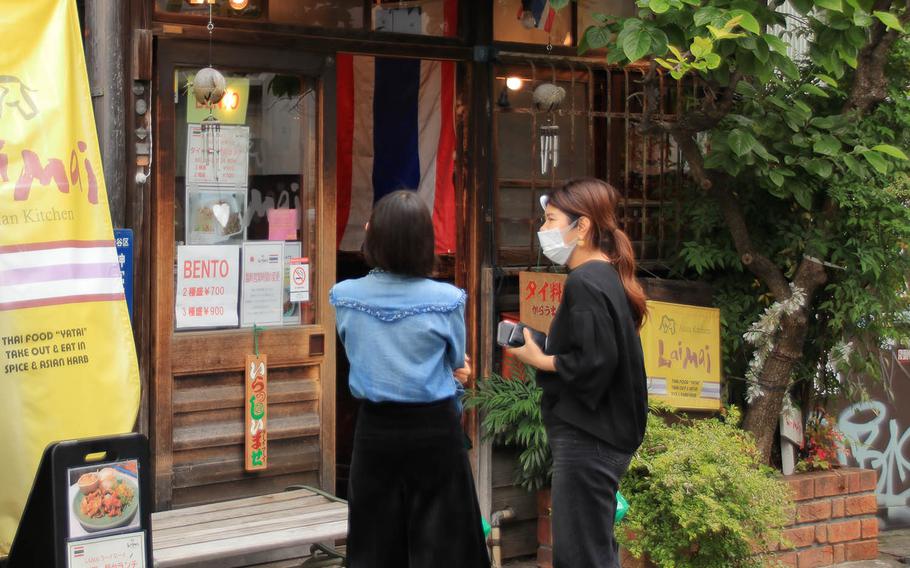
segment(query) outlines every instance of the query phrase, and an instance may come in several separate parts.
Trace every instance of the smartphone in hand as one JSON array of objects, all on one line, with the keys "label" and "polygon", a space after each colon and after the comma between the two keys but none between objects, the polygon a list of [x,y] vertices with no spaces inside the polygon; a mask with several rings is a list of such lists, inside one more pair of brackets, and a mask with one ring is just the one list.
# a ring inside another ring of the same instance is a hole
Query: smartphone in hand
[{"label": "smartphone in hand", "polygon": [[546,334],[520,323],[516,324],[512,322],[504,321],[499,323],[497,331],[497,343],[503,347],[520,347],[525,344],[525,340],[523,331],[527,328],[531,333],[532,338],[541,350],[545,350],[547,338]]}]

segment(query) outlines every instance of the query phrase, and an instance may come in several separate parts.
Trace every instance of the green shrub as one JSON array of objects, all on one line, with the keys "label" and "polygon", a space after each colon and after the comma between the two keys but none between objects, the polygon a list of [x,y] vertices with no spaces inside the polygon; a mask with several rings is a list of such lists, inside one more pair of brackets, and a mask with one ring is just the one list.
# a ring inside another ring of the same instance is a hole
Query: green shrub
[{"label": "green shrub", "polygon": [[727,410],[721,418],[686,420],[669,426],[652,407],[644,443],[636,454],[621,484],[621,491],[630,503],[630,510],[617,536],[621,544],[637,557],[646,554],[660,568],[694,568],[761,567],[766,559],[755,553],[780,540],[781,529],[788,519],[787,511],[792,507],[789,488],[777,478],[776,472],[760,463],[760,457],[751,435],[739,428],[739,412],[734,408]]},{"label": "green shrub", "polygon": [[[760,457],[751,435],[739,427],[739,410],[728,409],[721,418],[685,420],[668,425],[663,417],[669,410],[664,404],[652,402],[644,442],[634,457],[620,487],[631,508],[616,533],[621,544],[637,557],[645,554],[661,568],[742,568],[762,566],[761,544],[779,542],[782,525],[788,520],[787,512],[792,506],[788,487],[776,478],[778,473],[760,463]],[[495,443],[519,448],[520,452],[515,483],[532,492],[550,484],[552,460],[540,411],[541,390],[534,381],[533,369],[529,369],[529,381],[510,380],[497,375],[479,381],[477,389],[467,392],[465,406],[483,410],[482,430],[485,438],[492,438]]]}]

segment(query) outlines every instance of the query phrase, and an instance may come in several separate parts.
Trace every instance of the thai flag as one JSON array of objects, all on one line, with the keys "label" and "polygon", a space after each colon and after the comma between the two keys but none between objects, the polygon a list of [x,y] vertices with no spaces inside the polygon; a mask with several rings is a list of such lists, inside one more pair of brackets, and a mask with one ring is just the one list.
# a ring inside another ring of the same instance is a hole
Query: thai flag
[{"label": "thai flag", "polygon": [[339,250],[360,250],[373,204],[388,193],[401,189],[415,190],[423,197],[433,217],[436,253],[452,253],[456,247],[456,212],[454,182],[455,142],[455,62],[339,54],[337,61],[337,202]]},{"label": "thai flag", "polygon": [[547,32],[551,32],[556,15],[556,10],[551,7],[549,0],[526,0],[521,3],[517,17],[521,21],[524,11],[529,10],[533,14],[535,22],[534,28],[543,30]]}]

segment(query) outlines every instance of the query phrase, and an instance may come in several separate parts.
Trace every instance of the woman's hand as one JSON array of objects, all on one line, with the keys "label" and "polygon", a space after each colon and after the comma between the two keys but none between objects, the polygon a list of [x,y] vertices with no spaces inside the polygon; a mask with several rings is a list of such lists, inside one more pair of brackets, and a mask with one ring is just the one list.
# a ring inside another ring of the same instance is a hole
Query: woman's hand
[{"label": "woman's hand", "polygon": [[529,329],[525,328],[523,332],[525,343],[522,347],[506,349],[508,352],[524,363],[541,370],[548,371],[555,371],[555,357],[545,354],[533,339]]},{"label": "woman's hand", "polygon": [[464,362],[464,366],[460,368],[455,370],[453,374],[456,380],[458,380],[462,385],[466,385],[470,378],[472,370],[470,364],[471,359],[466,354]]}]

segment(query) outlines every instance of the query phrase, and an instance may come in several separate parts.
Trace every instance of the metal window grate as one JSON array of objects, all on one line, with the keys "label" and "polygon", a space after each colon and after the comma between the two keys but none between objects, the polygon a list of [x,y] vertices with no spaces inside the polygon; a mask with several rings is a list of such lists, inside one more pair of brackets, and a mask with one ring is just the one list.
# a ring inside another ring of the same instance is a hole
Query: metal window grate
[{"label": "metal window grate", "polygon": [[[495,188],[495,237],[498,265],[506,267],[534,266],[539,262],[536,233],[541,214],[538,203],[539,195],[571,178],[584,175],[605,179],[620,191],[623,197],[619,213],[621,225],[630,237],[641,266],[666,267],[679,246],[680,199],[685,173],[679,150],[668,135],[641,135],[636,128],[642,116],[644,102],[641,81],[648,68],[638,66],[612,67],[598,61],[580,58],[502,53],[495,72],[495,94],[500,95],[494,108],[494,157],[497,169]],[[536,86],[545,82],[554,82],[567,90],[567,98],[554,118],[560,129],[560,164],[544,176],[540,175],[538,126],[546,120],[546,112],[534,108],[530,94]],[[685,110],[687,85],[660,75],[657,120],[671,121]],[[522,89],[510,92],[504,85],[507,77],[520,77],[523,81]]]}]

